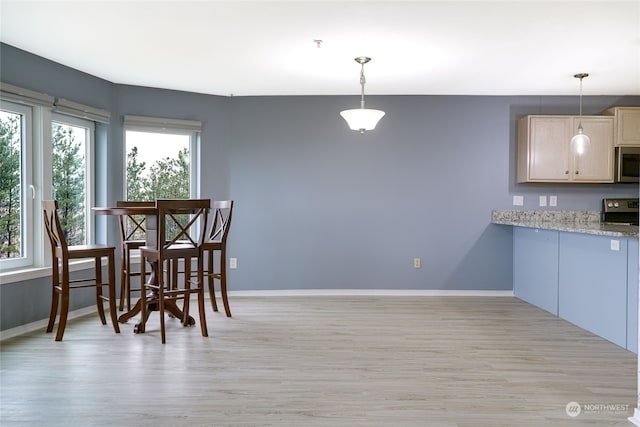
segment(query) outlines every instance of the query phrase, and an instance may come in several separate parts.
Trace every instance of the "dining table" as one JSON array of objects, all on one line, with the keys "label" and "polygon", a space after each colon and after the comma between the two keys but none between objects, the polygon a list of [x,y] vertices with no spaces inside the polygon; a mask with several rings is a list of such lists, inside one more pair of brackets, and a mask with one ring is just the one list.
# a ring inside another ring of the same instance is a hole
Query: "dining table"
[{"label": "dining table", "polygon": [[[144,215],[146,224],[145,241],[145,245],[150,247],[159,248],[158,219],[158,209],[154,206],[149,207],[145,206],[131,207],[95,207],[91,210],[97,215],[109,215],[113,216],[132,215]],[[139,318],[134,327],[134,333],[143,333],[146,321],[152,311],[159,311],[157,292],[154,291],[147,294],[147,302],[146,319]],[[126,323],[142,311],[142,298],[140,298],[131,309],[118,317],[118,323]],[[164,308],[175,317],[179,319],[183,319],[183,310],[172,300],[166,300],[164,303]],[[149,261],[151,268],[151,273],[146,283],[151,284],[158,284],[158,275],[162,270],[161,266],[156,262]],[[195,319],[190,315],[185,326],[195,325]]]}]

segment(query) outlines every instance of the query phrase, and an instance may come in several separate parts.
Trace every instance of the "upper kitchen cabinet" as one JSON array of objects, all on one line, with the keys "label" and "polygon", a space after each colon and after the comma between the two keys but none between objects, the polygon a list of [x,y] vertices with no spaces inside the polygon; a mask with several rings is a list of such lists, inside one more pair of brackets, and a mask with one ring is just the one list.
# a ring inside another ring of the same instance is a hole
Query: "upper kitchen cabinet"
[{"label": "upper kitchen cabinet", "polygon": [[602,113],[606,115],[610,115],[614,117],[614,146],[635,146],[640,147],[640,107],[611,107]]},{"label": "upper kitchen cabinet", "polygon": [[[564,116],[532,115],[523,117],[518,122],[517,175],[518,182],[575,183],[605,183],[614,181],[613,117],[605,116]],[[590,137],[591,144],[582,156],[572,152],[570,140],[576,134],[580,120],[586,135]]]}]

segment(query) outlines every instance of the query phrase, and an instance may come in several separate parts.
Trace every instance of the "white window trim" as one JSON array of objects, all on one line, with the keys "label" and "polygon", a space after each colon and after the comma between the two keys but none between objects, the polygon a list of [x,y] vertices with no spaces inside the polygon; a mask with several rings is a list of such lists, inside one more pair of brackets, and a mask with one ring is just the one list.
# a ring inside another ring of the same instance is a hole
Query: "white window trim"
[{"label": "white window trim", "polygon": [[31,107],[2,100],[0,104],[1,109],[17,114],[22,115],[24,119],[21,122],[22,129],[20,130],[23,141],[21,143],[21,167],[22,171],[21,182],[21,198],[20,202],[22,207],[21,218],[21,231],[22,248],[24,252],[21,257],[17,258],[3,259],[0,264],[3,270],[14,269],[26,267],[33,265],[36,258],[34,255],[37,251],[37,243],[34,242],[34,207],[36,196],[36,186],[33,175],[35,168],[32,167],[32,157],[34,141],[34,131],[37,127],[35,122],[34,111],[37,107]]},{"label": "white window trim", "polygon": [[[123,156],[122,160],[123,170],[126,176],[127,165],[126,136],[126,131],[134,131],[154,133],[162,133],[180,135],[189,135],[190,187],[190,197],[195,198],[199,197],[200,191],[200,152],[202,123],[199,121],[175,119],[125,115],[123,119]],[[127,183],[125,178],[123,185],[123,194],[127,195]]]},{"label": "white window trim", "polygon": [[[85,234],[86,244],[91,244],[95,242],[95,216],[91,210],[95,205],[95,164],[94,160],[95,146],[94,138],[95,132],[95,123],[89,120],[53,113],[49,122],[55,122],[85,128],[87,129],[85,152],[85,167],[89,172],[85,177],[85,189],[86,193],[85,200]],[[49,179],[46,187],[42,188],[49,188],[48,197],[52,197],[52,180],[51,171],[49,171]],[[42,152],[52,153],[51,140],[50,136],[45,143],[45,150]],[[51,165],[51,160],[47,164]]]},{"label": "white window trim", "polygon": [[[22,191],[29,205],[26,217],[30,224],[26,231],[31,233],[31,261],[13,265],[6,260],[0,264],[0,285],[51,276],[51,254],[50,245],[44,229],[41,205],[42,199],[51,199],[52,189],[52,173],[49,168],[52,163],[51,140],[51,122],[55,121],[84,127],[89,129],[86,164],[91,170],[85,183],[87,194],[86,212],[87,236],[88,242],[95,242],[95,217],[90,210],[95,204],[95,122],[78,118],[79,114],[71,116],[64,114],[52,114],[53,97],[0,82],[0,96],[3,108],[22,113],[22,109],[30,110],[31,124],[27,129],[31,143],[27,143],[27,148],[33,151],[24,154],[23,160],[30,164],[30,172],[24,171],[27,178],[24,184],[27,191]],[[86,270],[94,265],[92,260],[79,260],[70,263],[70,271]],[[106,122],[109,118],[107,114],[97,121]],[[32,198],[31,184],[35,190],[35,198]],[[88,106],[81,111],[89,111]],[[94,109],[101,112],[105,110]]]}]

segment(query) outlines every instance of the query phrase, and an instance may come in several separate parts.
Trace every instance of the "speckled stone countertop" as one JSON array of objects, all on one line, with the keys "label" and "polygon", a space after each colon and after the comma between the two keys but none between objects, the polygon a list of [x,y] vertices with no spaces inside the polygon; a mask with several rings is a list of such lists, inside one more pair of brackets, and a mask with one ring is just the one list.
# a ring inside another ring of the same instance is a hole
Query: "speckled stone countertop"
[{"label": "speckled stone countertop", "polygon": [[604,223],[600,222],[600,212],[594,211],[528,211],[506,210],[494,210],[492,213],[492,223],[496,224],[570,232],[617,237],[627,237],[638,238],[639,234],[639,227],[637,226]]}]

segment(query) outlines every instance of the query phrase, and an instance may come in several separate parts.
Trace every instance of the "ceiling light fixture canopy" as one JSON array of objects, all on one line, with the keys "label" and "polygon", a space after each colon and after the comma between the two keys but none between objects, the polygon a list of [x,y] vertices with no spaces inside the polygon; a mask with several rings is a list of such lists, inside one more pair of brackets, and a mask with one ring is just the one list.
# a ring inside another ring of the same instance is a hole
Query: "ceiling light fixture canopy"
[{"label": "ceiling light fixture canopy", "polygon": [[580,102],[579,100],[580,108],[580,115],[578,128],[577,133],[571,140],[571,147],[573,152],[579,155],[584,155],[590,145],[590,140],[589,136],[584,133],[583,128],[581,123],[582,113],[582,82],[583,78],[590,76],[588,73],[581,73],[573,75],[580,80]]},{"label": "ceiling light fixture canopy", "polygon": [[360,108],[341,111],[340,114],[346,121],[350,129],[359,131],[362,135],[367,130],[371,130],[375,128],[380,119],[385,115],[385,111],[365,108],[364,93],[364,88],[366,81],[364,73],[364,65],[372,59],[368,57],[358,57],[354,60],[360,64],[361,64],[360,85],[361,83],[361,97]]}]

